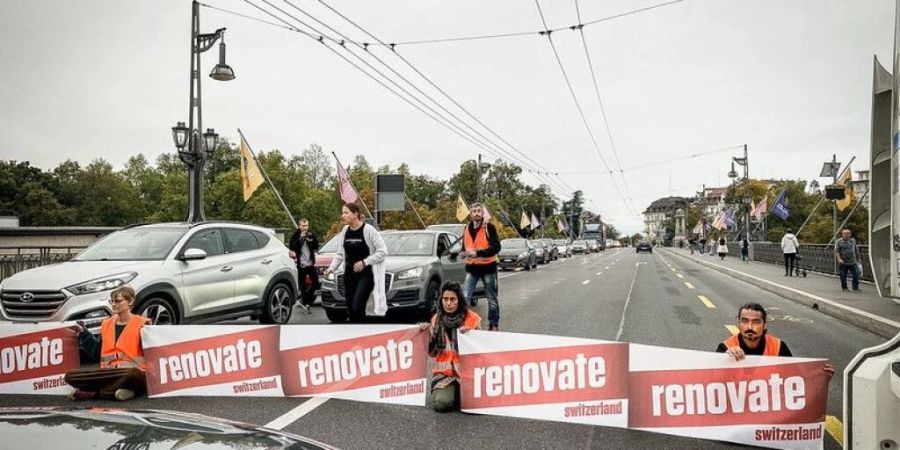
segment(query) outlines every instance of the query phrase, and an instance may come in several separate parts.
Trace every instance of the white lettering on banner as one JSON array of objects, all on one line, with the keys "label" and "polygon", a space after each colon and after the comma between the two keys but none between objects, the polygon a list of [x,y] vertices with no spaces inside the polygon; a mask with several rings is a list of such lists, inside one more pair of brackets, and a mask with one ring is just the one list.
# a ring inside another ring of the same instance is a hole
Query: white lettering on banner
[{"label": "white lettering on banner", "polygon": [[46,337],[42,337],[41,341],[3,348],[0,352],[0,373],[5,374],[9,374],[18,371],[37,369],[43,367],[62,364],[63,360],[63,340],[60,338],[49,339]]},{"label": "white lettering on banner", "polygon": [[352,350],[337,354],[333,354],[298,360],[299,382],[302,387],[321,385],[390,372],[408,369],[413,366],[413,342],[409,340],[404,340],[399,343],[390,338],[385,345]]},{"label": "white lettering on banner", "polygon": [[806,405],[805,380],[799,376],[783,378],[777,373],[773,373],[768,380],[758,379],[747,381],[738,381],[684,384],[652,385],[653,415],[658,417],[663,415],[663,406],[666,414],[670,416],[736,413],[742,413],[746,410],[752,413],[786,410],[802,410]]},{"label": "white lettering on banner", "polygon": [[200,378],[254,368],[262,367],[262,350],[260,341],[254,340],[245,343],[244,339],[239,339],[235,344],[165,357],[159,359],[159,370],[160,384],[165,384],[171,381],[175,382],[195,378]]},{"label": "white lettering on banner", "polygon": [[475,367],[473,371],[474,384],[473,393],[474,398],[481,398],[483,394],[488,397],[497,397],[502,395],[533,394],[542,391],[547,392],[583,389],[587,386],[591,388],[600,388],[606,385],[606,370],[604,358],[598,356],[587,358],[579,352],[574,359],[568,359],[512,364],[500,366]]}]

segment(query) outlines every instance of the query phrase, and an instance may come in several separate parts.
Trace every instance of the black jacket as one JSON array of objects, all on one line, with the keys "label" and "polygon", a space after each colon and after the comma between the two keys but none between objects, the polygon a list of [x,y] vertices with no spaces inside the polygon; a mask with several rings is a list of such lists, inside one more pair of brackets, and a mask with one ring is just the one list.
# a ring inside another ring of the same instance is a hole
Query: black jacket
[{"label": "black jacket", "polygon": [[298,228],[291,237],[288,244],[288,248],[296,253],[296,261],[299,268],[299,264],[301,255],[301,248],[305,245],[307,245],[310,253],[311,264],[315,264],[315,260],[316,252],[319,247],[319,242],[315,234],[311,230],[307,231],[305,239],[300,239],[300,231]]}]

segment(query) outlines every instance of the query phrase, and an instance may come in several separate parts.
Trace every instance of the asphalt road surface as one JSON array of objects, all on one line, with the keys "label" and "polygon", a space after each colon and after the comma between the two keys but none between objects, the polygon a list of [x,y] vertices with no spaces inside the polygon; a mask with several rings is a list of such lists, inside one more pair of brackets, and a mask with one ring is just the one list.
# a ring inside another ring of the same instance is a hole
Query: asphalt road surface
[{"label": "asphalt road surface", "polygon": [[[555,261],[532,271],[502,272],[500,276],[501,330],[621,341],[680,348],[711,351],[728,336],[739,306],[754,300],[770,309],[769,331],[786,341],[796,356],[829,358],[838,371],[829,388],[828,415],[841,419],[843,390],[840,374],[848,362],[861,349],[881,343],[883,339],[689,261],[659,253],[637,254],[629,247]],[[542,421],[456,413],[438,414],[425,407],[384,405],[335,400],[284,398],[186,398],[138,399],[125,403],[91,401],[90,405],[179,410],[264,425],[302,435],[345,449],[442,449],[458,447],[498,449],[594,449],[625,448],[718,449],[741,447],[732,444],[685,438],[640,431]],[[4,396],[3,406],[36,406],[69,404],[63,397]],[[309,316],[295,312],[292,324],[328,324],[322,309],[316,306]],[[825,437],[825,449],[841,448],[831,433]],[[483,317],[487,317],[487,302],[482,300],[475,310]],[[836,430],[831,422],[829,432]]]}]

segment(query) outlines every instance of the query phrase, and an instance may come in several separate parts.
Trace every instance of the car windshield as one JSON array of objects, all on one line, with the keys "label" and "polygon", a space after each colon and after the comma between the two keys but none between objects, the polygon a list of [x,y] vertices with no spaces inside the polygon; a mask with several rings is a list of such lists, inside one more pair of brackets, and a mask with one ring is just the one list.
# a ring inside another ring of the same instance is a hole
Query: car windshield
[{"label": "car windshield", "polygon": [[566,240],[562,239],[557,239],[559,240],[553,240],[554,244],[559,245],[565,245],[567,244]]},{"label": "car windshield", "polygon": [[521,239],[506,239],[501,242],[501,248],[510,248],[514,249],[525,248],[527,247],[525,240]]},{"label": "car windshield", "polygon": [[385,233],[382,237],[387,247],[388,254],[394,256],[424,256],[433,255],[435,234],[429,233]]},{"label": "car windshield", "polygon": [[460,236],[465,227],[465,224],[439,224],[437,225],[430,225],[425,229],[431,230],[449,232],[456,236]]},{"label": "car windshield", "polygon": [[573,244],[578,245],[587,245],[587,242],[583,240],[577,240],[579,241],[574,241]]},{"label": "car windshield", "polygon": [[89,247],[76,256],[72,261],[132,261],[163,260],[169,253],[181,237],[187,232],[186,228],[137,227],[114,232]]},{"label": "car windshield", "polygon": [[338,248],[338,236],[336,235],[333,237],[324,244],[319,247],[318,253],[335,253]]}]

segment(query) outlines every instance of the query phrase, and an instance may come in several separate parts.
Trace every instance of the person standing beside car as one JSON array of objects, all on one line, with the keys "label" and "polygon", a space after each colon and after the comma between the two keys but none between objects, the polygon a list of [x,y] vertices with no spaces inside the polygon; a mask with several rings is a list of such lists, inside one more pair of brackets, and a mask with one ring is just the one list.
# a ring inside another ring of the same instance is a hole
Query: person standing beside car
[{"label": "person standing beside car", "polygon": [[835,244],[835,253],[839,268],[840,283],[843,291],[848,291],[847,280],[847,274],[849,271],[852,276],[852,287],[853,291],[860,291],[859,282],[860,271],[858,267],[859,255],[857,242],[851,236],[851,230],[846,228],[841,231],[842,236]]},{"label": "person standing beside car", "polygon": [[319,283],[317,270],[315,266],[315,258],[319,245],[317,237],[309,228],[309,222],[305,217],[298,220],[298,228],[291,237],[289,241],[289,249],[294,253],[296,260],[298,272],[298,283],[301,293],[300,304],[304,309],[307,314],[315,299],[315,292],[319,287]]},{"label": "person standing beside car", "polygon": [[99,340],[84,328],[83,323],[76,323],[81,357],[83,362],[99,362],[100,369],[76,369],[68,371],[65,375],[65,381],[76,390],[69,394],[69,400],[86,400],[100,398],[114,398],[123,402],[146,392],[146,366],[143,354],[140,334],[143,326],[151,320],[131,312],[135,296],[134,290],[128,286],[123,286],[112,291],[108,300],[113,312],[112,316],[102,321]]},{"label": "person standing beside car", "polygon": [[488,311],[489,331],[498,331],[500,315],[498,296],[498,259],[497,255],[502,248],[495,226],[483,220],[484,210],[482,203],[473,203],[470,209],[471,220],[464,230],[463,249],[459,256],[466,259],[466,275],[464,287],[465,298],[469,299],[471,305],[476,307],[477,301],[474,296],[474,292],[479,279],[483,284],[488,301]]},{"label": "person standing beside car", "polygon": [[367,303],[370,295],[374,294],[374,313],[383,317],[387,311],[385,287],[385,272],[384,261],[387,254],[387,247],[377,230],[363,221],[359,206],[354,203],[347,203],[342,206],[341,220],[344,225],[338,237],[338,248],[330,265],[325,272],[326,276],[330,275],[343,264],[344,286],[344,293],[349,323],[360,323],[365,320]]},{"label": "person standing beside car", "polygon": [[785,268],[785,276],[793,276],[797,254],[799,247],[799,242],[796,236],[793,234],[791,229],[787,229],[781,241],[781,247],[783,252]]}]

